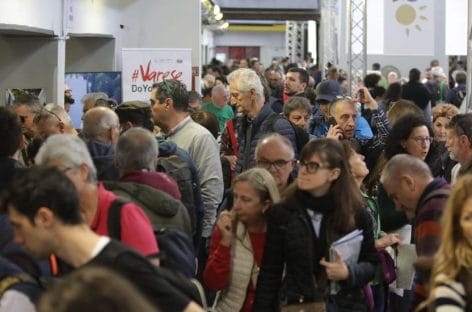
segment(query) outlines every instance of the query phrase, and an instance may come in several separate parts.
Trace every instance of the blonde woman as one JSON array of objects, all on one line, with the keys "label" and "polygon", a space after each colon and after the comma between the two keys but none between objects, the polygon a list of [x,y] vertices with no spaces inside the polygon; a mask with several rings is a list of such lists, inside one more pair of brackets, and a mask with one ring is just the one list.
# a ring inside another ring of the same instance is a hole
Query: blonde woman
[{"label": "blonde woman", "polygon": [[431,304],[431,310],[440,312],[445,311],[471,311],[472,307],[472,175],[466,175],[457,181],[449,198],[446,210],[443,212],[442,229],[442,242],[433,267],[429,300]]},{"label": "blonde woman", "polygon": [[253,168],[238,175],[234,180],[233,189],[234,202],[231,211],[223,211],[220,215],[212,237],[210,251],[204,274],[204,282],[212,290],[221,291],[215,305],[215,311],[252,311],[252,306],[254,299],[257,280],[265,244],[267,223],[265,214],[273,204],[279,201],[279,194],[277,186],[272,176],[267,170],[260,168]]}]

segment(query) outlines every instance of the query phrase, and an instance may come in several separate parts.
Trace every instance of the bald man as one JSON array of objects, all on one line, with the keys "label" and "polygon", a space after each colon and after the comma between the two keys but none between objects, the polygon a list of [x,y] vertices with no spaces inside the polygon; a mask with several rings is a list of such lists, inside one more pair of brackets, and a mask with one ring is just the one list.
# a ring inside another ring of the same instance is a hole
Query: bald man
[{"label": "bald man", "polygon": [[[450,187],[446,180],[442,178],[433,178],[432,174],[427,164],[423,161],[415,157],[405,154],[400,154],[393,157],[386,165],[381,176],[381,181],[387,194],[391,197],[395,204],[396,208],[404,211],[409,219],[414,219],[414,228],[413,239],[418,257],[427,256],[434,256],[440,245],[441,229],[440,220],[450,191]],[[411,310],[415,310],[416,306],[425,299],[427,294],[424,287],[425,281],[418,276],[414,292],[414,298],[412,304]]]},{"label": "bald man", "polygon": [[106,107],[94,107],[87,111],[83,119],[83,126],[82,133],[97,170],[97,177],[99,181],[108,180],[117,180],[119,177],[118,171],[114,163],[115,149],[114,147],[118,141],[120,130],[119,118],[114,111]]}]

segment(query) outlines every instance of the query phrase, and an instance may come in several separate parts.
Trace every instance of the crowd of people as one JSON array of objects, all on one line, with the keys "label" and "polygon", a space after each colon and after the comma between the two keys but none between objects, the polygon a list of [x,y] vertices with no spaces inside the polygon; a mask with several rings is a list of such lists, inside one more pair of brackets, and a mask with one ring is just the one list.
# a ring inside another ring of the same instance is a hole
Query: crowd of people
[{"label": "crowd of people", "polygon": [[[164,80],[154,84],[148,101],[128,101],[118,105],[104,93],[87,94],[83,99],[82,129],[74,129],[67,110],[53,102],[43,106],[34,95],[19,94],[12,107],[0,107],[0,311],[414,311],[468,311],[472,310],[472,113],[458,113],[465,104],[465,70],[454,70],[450,84],[436,60],[424,72],[412,67],[406,80],[393,71],[384,77],[377,66],[357,84],[350,97],[345,72],[330,65],[324,78],[316,65],[308,68],[285,59],[266,68],[256,58],[226,66],[216,61],[204,67],[201,92],[192,91],[179,80]],[[64,92],[68,105],[77,105],[68,86]]]}]

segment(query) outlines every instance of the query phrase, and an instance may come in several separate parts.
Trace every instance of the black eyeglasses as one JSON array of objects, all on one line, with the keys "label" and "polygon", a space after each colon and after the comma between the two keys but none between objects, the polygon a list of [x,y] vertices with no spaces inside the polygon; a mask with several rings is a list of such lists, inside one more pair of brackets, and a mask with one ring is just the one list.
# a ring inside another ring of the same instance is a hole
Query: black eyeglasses
[{"label": "black eyeglasses", "polygon": [[272,166],[277,169],[282,169],[286,167],[288,165],[286,164],[292,163],[295,161],[293,160],[283,160],[281,159],[273,161],[270,161],[263,159],[259,160],[256,160],[256,165],[263,168],[268,169]]},{"label": "black eyeglasses", "polygon": [[313,174],[317,173],[317,172],[319,169],[328,168],[327,166],[323,166],[320,164],[316,162],[308,162],[298,161],[297,163],[299,168],[305,167],[308,173]]},{"label": "black eyeglasses", "polygon": [[431,144],[433,140],[434,139],[428,136],[426,137],[419,136],[417,137],[412,137],[411,139],[415,141],[418,144],[428,143]]}]

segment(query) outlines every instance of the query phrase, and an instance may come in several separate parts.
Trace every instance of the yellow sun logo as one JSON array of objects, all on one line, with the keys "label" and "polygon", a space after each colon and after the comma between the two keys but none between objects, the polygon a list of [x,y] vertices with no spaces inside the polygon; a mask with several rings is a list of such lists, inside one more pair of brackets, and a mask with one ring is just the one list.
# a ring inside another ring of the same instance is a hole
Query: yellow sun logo
[{"label": "yellow sun logo", "polygon": [[422,31],[420,26],[417,21],[419,20],[426,21],[428,20],[426,16],[421,15],[421,11],[424,11],[427,7],[426,5],[420,6],[417,11],[412,5],[408,4],[401,4],[397,9],[395,15],[396,20],[402,25],[406,26],[405,31],[407,38],[410,34],[410,27],[414,26],[415,30]]}]

